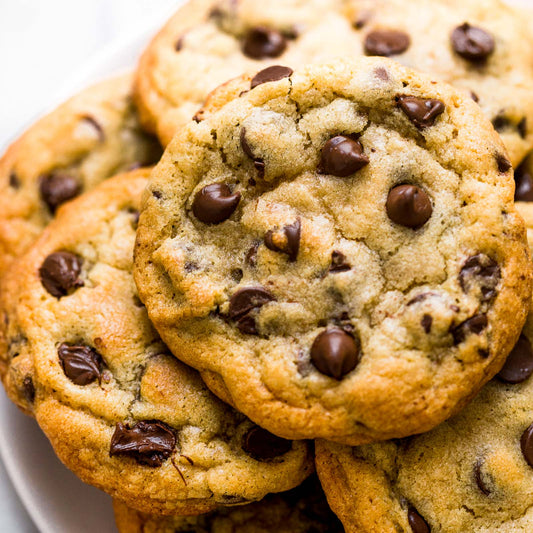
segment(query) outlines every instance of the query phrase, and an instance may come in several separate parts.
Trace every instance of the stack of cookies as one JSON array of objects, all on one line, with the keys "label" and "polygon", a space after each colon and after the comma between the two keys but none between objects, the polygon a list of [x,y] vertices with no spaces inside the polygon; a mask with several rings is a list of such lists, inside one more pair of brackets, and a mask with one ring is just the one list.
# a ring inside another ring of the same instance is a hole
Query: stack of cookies
[{"label": "stack of cookies", "polygon": [[533,67],[533,45],[525,15],[497,0],[191,0],[170,19],[144,52],[134,74],[108,80],[80,93],[29,129],[0,159],[0,324],[0,373],[9,398],[39,423],[60,459],[83,480],[112,495],[120,533],[394,532],[398,533],[533,532],[533,317],[530,313],[533,274],[527,230],[533,231]]}]

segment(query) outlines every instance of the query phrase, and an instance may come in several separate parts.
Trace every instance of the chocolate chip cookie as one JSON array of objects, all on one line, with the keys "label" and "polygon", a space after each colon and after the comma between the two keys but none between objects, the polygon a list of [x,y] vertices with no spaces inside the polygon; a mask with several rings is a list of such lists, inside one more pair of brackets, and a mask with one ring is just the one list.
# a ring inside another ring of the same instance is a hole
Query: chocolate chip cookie
[{"label": "chocolate chip cookie", "polygon": [[426,434],[401,440],[352,448],[322,441],[316,443],[317,467],[330,504],[343,523],[347,533],[430,533],[527,533],[533,530],[533,413],[531,409],[533,398],[533,347],[533,315],[529,315],[523,332],[501,371],[463,412]]},{"label": "chocolate chip cookie", "polygon": [[164,517],[140,513],[128,507],[118,500],[114,501],[115,517],[119,533],[293,533],[343,533],[344,529],[328,506],[318,480],[313,476],[302,485],[286,493],[269,495],[259,502],[243,506],[228,508],[221,508],[209,514],[193,517],[174,516]]},{"label": "chocolate chip cookie", "polygon": [[146,127],[157,134],[165,145],[169,143],[174,133],[194,116],[210,91],[227,80],[243,73],[252,74],[270,65],[284,65],[297,68],[307,63],[340,57],[366,55],[389,56],[411,67],[453,84],[477,101],[502,136],[514,165],[533,147],[533,46],[524,16],[498,0],[307,0],[274,0],[259,3],[254,0],[192,0],[172,17],[151,43],[141,59],[136,80],[136,97]]},{"label": "chocolate chip cookie", "polygon": [[241,95],[210,111],[200,123],[191,122],[172,141],[154,172],[145,197],[137,237],[135,276],[140,294],[157,329],[176,357],[200,370],[210,389],[262,426],[283,438],[324,438],[352,445],[429,430],[462,407],[500,368],[519,335],[529,306],[531,267],[523,222],[514,210],[512,170],[500,139],[474,102],[447,85],[437,83],[384,57],[316,64],[295,72],[290,69],[267,70],[222,88],[222,95]]},{"label": "chocolate chip cookie", "polygon": [[140,170],[105,182],[100,187],[64,206],[37,242],[9,274],[3,298],[8,320],[9,359],[7,363],[6,386],[13,400],[33,414],[51,442],[59,458],[84,481],[98,487],[135,508],[148,513],[175,514],[199,514],[220,506],[259,500],[268,493],[288,490],[301,482],[312,469],[307,443],[286,441],[263,430],[209,393],[198,374],[171,356],[153,328],[138,297],[132,277],[132,259],[140,198],[150,171]]},{"label": "chocolate chip cookie", "polygon": [[116,173],[133,167],[155,163],[161,154],[161,149],[157,141],[141,129],[131,97],[132,78],[128,75],[103,82],[81,92],[40,120],[10,146],[0,160],[0,187],[2,191],[0,198],[0,277],[6,272],[13,259],[25,252],[47,224],[51,221],[57,209],[64,203]]}]

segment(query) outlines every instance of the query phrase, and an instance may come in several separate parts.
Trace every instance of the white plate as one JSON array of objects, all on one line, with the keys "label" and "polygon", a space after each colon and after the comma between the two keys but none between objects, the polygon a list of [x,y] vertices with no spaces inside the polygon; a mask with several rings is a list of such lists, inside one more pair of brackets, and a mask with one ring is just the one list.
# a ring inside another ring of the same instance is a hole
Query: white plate
[{"label": "white plate", "polygon": [[[34,420],[25,416],[12,405],[2,391],[0,399],[0,454],[17,492],[33,520],[41,533],[116,533],[113,513],[109,496],[102,492],[81,482],[78,478],[62,465],[55,455],[48,441]],[[156,27],[142,35],[119,42],[113,47],[94,57],[60,94],[58,103],[87,85],[126,69],[132,68]],[[509,2],[533,8],[533,0],[508,0]]]}]

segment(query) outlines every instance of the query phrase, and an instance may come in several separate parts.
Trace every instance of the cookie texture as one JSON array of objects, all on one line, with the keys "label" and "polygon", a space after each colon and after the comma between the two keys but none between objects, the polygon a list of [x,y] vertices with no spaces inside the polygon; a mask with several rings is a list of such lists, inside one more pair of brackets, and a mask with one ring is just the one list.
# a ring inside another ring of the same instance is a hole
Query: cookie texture
[{"label": "cookie texture", "polygon": [[[523,223],[514,210],[512,170],[501,141],[475,103],[447,85],[441,85],[384,57],[317,64],[257,85],[271,71],[227,84],[202,122],[189,124],[172,141],[154,172],[145,196],[137,236],[135,275],[140,294],[157,329],[177,357],[201,371],[210,389],[262,426],[283,438],[324,438],[352,445],[427,431],[460,409],[500,368],[519,335],[529,306],[531,267]],[[227,96],[241,95],[217,109]]]},{"label": "cookie texture", "polygon": [[138,166],[152,164],[159,159],[161,149],[157,141],[142,130],[131,97],[132,76],[127,75],[102,82],[81,92],[30,127],[23,135],[10,146],[0,160],[0,187],[3,192],[0,198],[0,277],[4,274],[14,259],[24,253],[48,223],[52,220],[55,213],[63,203],[94,187],[103,180],[121,171]]},{"label": "cookie texture", "polygon": [[198,514],[222,506],[258,500],[268,493],[285,491],[299,484],[312,469],[307,443],[285,441],[258,427],[211,394],[197,373],[171,356],[153,328],[138,297],[132,277],[132,256],[141,194],[147,182],[149,170],[139,170],[108,181],[64,207],[27,254],[16,265],[7,281],[3,304],[8,313],[9,360],[4,361],[6,390],[17,404],[35,416],[62,461],[82,479],[143,512],[167,514]]},{"label": "cookie texture", "polygon": [[117,499],[113,502],[117,527],[120,533],[270,533],[274,532],[285,533],[343,533],[344,529],[336,517],[329,508],[318,480],[313,476],[302,485],[285,493],[267,495],[261,502],[230,508],[221,508],[211,513],[194,517],[174,516],[165,517],[140,513],[128,507]]},{"label": "cookie texture", "polygon": [[319,62],[345,56],[374,55],[388,56],[410,67],[427,72],[436,78],[453,84],[478,102],[504,140],[513,164],[517,164],[533,144],[533,96],[530,90],[533,78],[533,48],[525,17],[499,0],[478,0],[466,2],[457,0],[275,0],[265,3],[248,0],[192,0],[176,13],[154,39],[141,58],[136,81],[136,97],[144,124],[167,145],[174,133],[194,116],[206,97],[216,86],[244,73],[252,74],[270,65],[283,65],[298,68],[310,62]]}]

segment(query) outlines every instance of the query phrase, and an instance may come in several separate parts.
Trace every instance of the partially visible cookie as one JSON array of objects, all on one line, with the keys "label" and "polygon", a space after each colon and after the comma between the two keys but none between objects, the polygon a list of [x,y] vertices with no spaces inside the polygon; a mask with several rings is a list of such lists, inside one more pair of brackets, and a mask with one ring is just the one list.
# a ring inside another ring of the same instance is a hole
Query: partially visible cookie
[{"label": "partially visible cookie", "polygon": [[268,495],[261,501],[247,505],[230,508],[220,508],[210,513],[194,517],[172,516],[165,517],[140,513],[128,507],[120,501],[114,499],[115,518],[119,533],[293,533],[343,533],[344,529],[336,517],[329,508],[318,480],[313,475],[300,486],[285,493]]},{"label": "partially visible cookie", "polygon": [[285,441],[258,427],[212,395],[197,373],[171,356],[150,323],[135,288],[132,275],[133,248],[141,194],[146,185],[149,169],[115,177],[63,207],[29,252],[15,264],[6,280],[2,304],[7,311],[9,356],[4,362],[6,391],[16,403],[35,416],[62,461],[84,481],[98,487],[135,508],[148,513],[175,514],[199,514],[220,506],[259,500],[268,493],[285,491],[299,484],[313,468],[307,443]]},{"label": "partially visible cookie", "polygon": [[172,141],[154,172],[145,197],[137,235],[135,275],[141,298],[163,339],[178,358],[198,369],[212,390],[263,427],[284,438],[324,438],[353,445],[427,431],[460,409],[499,368],[517,339],[529,308],[531,267],[523,223],[514,208],[512,170],[500,139],[474,102],[457,91],[385,58],[361,58],[353,61],[337,61],[296,70],[278,66],[226,84],[210,97],[203,121],[189,123]]},{"label": "partially visible cookie", "polygon": [[499,0],[272,0],[260,3],[254,0],[191,0],[176,13],[154,39],[141,58],[136,80],[136,97],[143,121],[166,145],[179,128],[192,118],[210,91],[227,80],[243,73],[252,74],[270,65],[283,65],[298,68],[310,62],[363,55],[385,55],[454,85],[476,100],[502,136],[514,165],[533,147],[533,49],[525,17]]},{"label": "partially visible cookie", "polygon": [[119,172],[130,168],[156,163],[162,151],[156,140],[142,130],[131,97],[132,76],[126,75],[102,82],[81,92],[37,122],[9,147],[0,160],[0,278],[6,272],[13,259],[25,252],[47,224],[52,220],[57,209],[66,201],[93,188],[103,180]]}]

